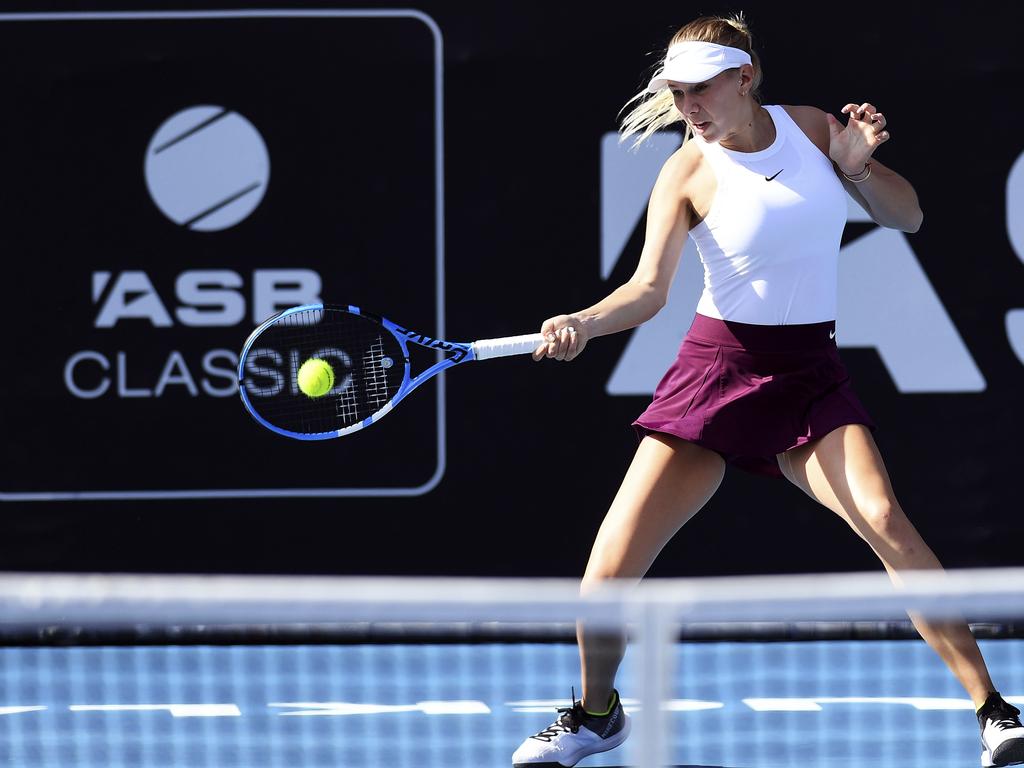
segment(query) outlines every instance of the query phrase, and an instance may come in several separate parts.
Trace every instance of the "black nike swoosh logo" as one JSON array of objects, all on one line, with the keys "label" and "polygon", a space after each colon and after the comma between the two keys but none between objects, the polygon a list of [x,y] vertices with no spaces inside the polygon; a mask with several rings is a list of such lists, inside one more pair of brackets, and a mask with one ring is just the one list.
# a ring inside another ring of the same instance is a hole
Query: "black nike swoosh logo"
[{"label": "black nike swoosh logo", "polygon": [[784,169],[780,169],[780,171],[770,177],[765,177],[766,182],[767,181],[771,181],[779,175]]}]

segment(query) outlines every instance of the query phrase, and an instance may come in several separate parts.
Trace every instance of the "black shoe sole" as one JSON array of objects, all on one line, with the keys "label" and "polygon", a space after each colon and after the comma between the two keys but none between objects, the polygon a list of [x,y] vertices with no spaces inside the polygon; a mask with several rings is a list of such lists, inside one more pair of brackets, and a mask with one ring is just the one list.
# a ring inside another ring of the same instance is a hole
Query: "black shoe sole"
[{"label": "black shoe sole", "polygon": [[992,761],[995,766],[1006,766],[1024,763],[1024,738],[1018,738],[1005,743],[992,753]]}]

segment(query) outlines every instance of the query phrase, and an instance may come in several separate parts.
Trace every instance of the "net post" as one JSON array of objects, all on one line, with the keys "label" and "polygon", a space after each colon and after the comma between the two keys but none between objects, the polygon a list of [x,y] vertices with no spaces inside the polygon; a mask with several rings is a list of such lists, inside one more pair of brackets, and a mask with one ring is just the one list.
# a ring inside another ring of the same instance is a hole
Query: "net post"
[{"label": "net post", "polygon": [[666,720],[667,714],[665,703],[667,699],[668,681],[672,679],[672,631],[671,612],[649,594],[638,602],[637,608],[640,633],[639,678],[641,709],[635,741],[639,746],[637,767],[642,768],[664,768],[669,764]]}]

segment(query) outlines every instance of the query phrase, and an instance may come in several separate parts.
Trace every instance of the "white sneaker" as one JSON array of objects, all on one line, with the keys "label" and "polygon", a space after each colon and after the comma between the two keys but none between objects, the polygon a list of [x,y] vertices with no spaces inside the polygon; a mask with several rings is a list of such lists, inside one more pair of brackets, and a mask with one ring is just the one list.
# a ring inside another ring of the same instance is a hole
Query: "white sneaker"
[{"label": "white sneaker", "polygon": [[610,750],[622,744],[630,733],[631,721],[622,708],[617,691],[613,691],[615,705],[607,715],[596,716],[583,711],[582,702],[576,701],[574,691],[572,707],[557,708],[559,715],[555,721],[545,729],[526,739],[514,753],[512,758],[513,768],[537,768],[544,766],[570,768],[586,756]]},{"label": "white sneaker", "polygon": [[1020,711],[1015,707],[1004,701],[998,692],[992,692],[985,703],[978,711],[977,715],[982,732],[981,737],[983,748],[980,764],[985,768],[993,766],[1004,766],[1024,763],[1024,726],[1019,719]]}]

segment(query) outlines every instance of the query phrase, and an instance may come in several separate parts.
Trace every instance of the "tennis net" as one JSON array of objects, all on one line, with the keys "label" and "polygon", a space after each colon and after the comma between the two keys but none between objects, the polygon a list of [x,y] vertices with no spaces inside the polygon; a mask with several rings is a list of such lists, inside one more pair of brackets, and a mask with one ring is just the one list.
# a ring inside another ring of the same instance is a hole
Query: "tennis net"
[{"label": "tennis net", "polygon": [[905,611],[937,620],[969,619],[996,683],[1009,702],[1024,702],[1024,643],[1018,630],[1024,611],[1024,571],[1000,570],[907,573],[896,591],[883,573],[648,581],[635,585],[611,583],[581,600],[575,580],[521,580],[18,574],[0,576],[0,757],[7,766],[128,766],[368,768],[511,766],[511,754],[523,739],[550,723],[581,679],[574,621],[627,633],[631,641],[616,681],[634,731],[622,748],[587,758],[583,765],[694,766],[957,766],[979,759],[972,703],[937,655],[916,636]]}]

